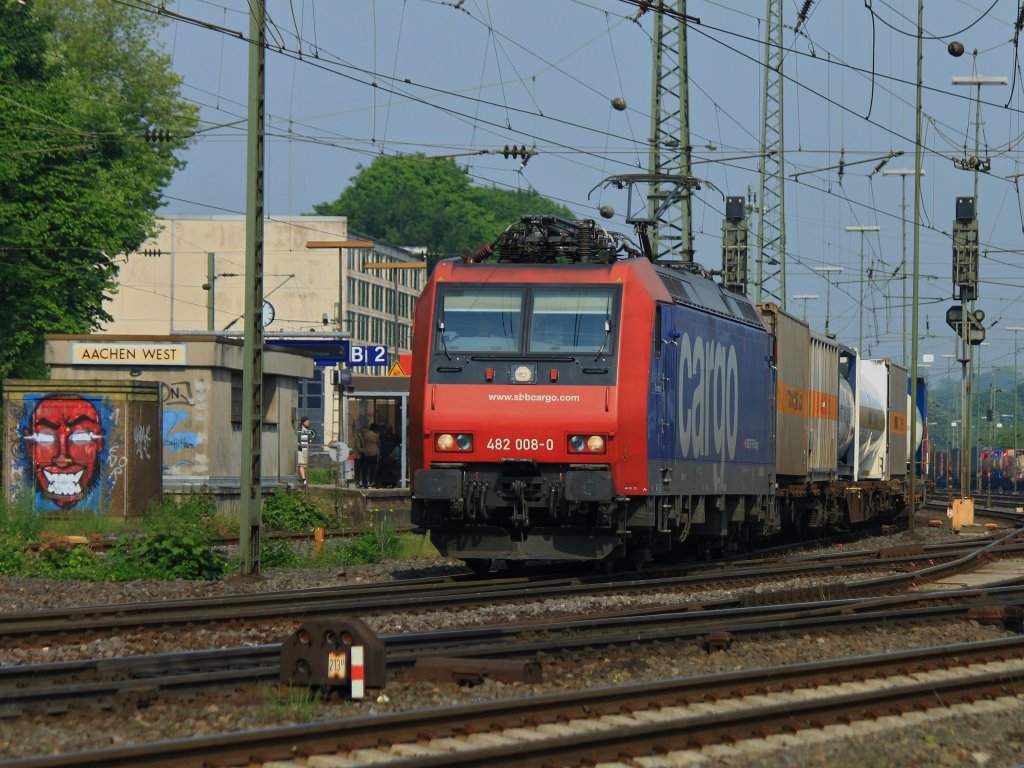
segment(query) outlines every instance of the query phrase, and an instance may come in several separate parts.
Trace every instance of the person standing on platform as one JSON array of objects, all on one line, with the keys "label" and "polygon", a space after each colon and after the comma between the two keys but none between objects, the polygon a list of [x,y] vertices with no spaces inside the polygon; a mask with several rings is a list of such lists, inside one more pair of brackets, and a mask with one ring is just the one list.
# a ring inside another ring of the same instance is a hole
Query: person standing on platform
[{"label": "person standing on platform", "polygon": [[362,455],[364,462],[363,469],[364,473],[362,487],[376,486],[376,477],[380,452],[380,437],[377,423],[372,423],[362,431]]},{"label": "person standing on platform", "polygon": [[297,458],[298,473],[300,480],[300,484],[304,487],[308,486],[307,479],[307,470],[310,444],[316,436],[316,432],[310,427],[310,419],[304,416],[300,421],[300,426],[297,432],[298,447]]}]

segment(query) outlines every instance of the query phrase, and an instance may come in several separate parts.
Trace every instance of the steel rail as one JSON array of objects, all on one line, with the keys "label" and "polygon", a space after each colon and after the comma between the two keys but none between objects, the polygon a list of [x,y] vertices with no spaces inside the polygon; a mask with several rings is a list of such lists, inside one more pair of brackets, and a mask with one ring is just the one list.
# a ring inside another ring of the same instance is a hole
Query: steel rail
[{"label": "steel rail", "polygon": [[[911,556],[883,559],[876,555],[860,560],[837,561],[830,556],[818,561],[797,560],[792,563],[773,561],[767,565],[738,564],[731,568],[699,568],[679,576],[645,578],[569,577],[535,579],[527,577],[480,582],[430,578],[394,583],[353,585],[216,597],[104,605],[65,609],[0,613],[0,637],[39,636],[187,624],[334,615],[366,615],[388,611],[420,610],[473,604],[530,600],[573,595],[684,589],[699,586],[707,588],[724,583],[761,582],[765,577],[780,578],[863,568],[884,568],[888,564],[913,563],[920,558]],[[886,576],[849,585],[856,592],[876,591],[940,576],[980,562],[978,550],[962,555],[956,547],[948,551],[934,550],[927,555],[932,559],[949,558],[949,563],[915,571],[906,575]],[[990,543],[978,542],[976,546],[983,552],[1010,551],[1015,530]],[[693,608],[718,602],[694,603]]]},{"label": "steel rail", "polygon": [[[3,768],[65,768],[175,765],[183,768],[212,765],[249,765],[318,754],[338,753],[413,740],[524,727],[658,707],[683,706],[696,701],[858,680],[885,670],[894,675],[992,660],[1024,657],[1024,637],[1011,638],[712,675],[441,708],[373,715],[335,721],[135,745],[59,755],[44,755],[1,762]],[[721,738],[731,738],[817,725],[842,716],[875,717],[881,712],[934,705],[980,691],[1021,692],[1021,670],[972,674],[967,678],[896,686],[867,693],[851,693],[809,701],[757,707],[725,713],[597,731],[597,740],[580,735],[535,742],[517,742],[511,750],[490,749],[447,753],[438,757],[415,758],[388,763],[409,768],[427,768],[431,766],[543,764],[543,760],[579,759],[582,753],[610,758],[605,748],[639,750],[633,754],[650,754],[654,743],[660,752]]]},{"label": "steel rail", "polygon": [[[1015,606],[1024,598],[1024,587],[1005,588],[826,601],[817,603],[699,611],[657,610],[644,613],[597,615],[575,619],[416,633],[382,634],[389,667],[406,666],[428,656],[501,657],[559,653],[586,648],[693,639],[726,633],[735,637],[826,630],[865,624],[902,624],[967,616],[973,608]],[[106,702],[114,698],[152,699],[164,692],[249,683],[279,677],[279,643],[242,648],[0,667],[0,715],[13,716],[28,709],[46,708],[50,713],[68,708],[72,702]]]}]

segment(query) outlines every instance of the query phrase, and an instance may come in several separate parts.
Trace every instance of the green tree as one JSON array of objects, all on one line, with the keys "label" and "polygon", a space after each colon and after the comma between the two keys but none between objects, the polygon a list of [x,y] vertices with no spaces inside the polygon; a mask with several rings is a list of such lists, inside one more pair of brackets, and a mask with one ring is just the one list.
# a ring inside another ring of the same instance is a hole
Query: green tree
[{"label": "green tree", "polygon": [[[0,376],[45,376],[42,339],[45,333],[85,333],[109,319],[102,302],[116,287],[116,255],[134,250],[155,231],[155,216],[162,192],[181,163],[174,155],[197,125],[197,109],[180,98],[180,79],[170,71],[170,58],[150,48],[160,19],[128,5],[77,0],[29,0],[24,5],[11,3],[0,6],[0,339]],[[158,128],[176,138],[159,142],[147,142],[147,128]]]},{"label": "green tree", "polygon": [[317,215],[346,215],[351,229],[382,240],[405,246],[426,246],[432,252],[449,255],[471,252],[491,241],[523,213],[550,213],[572,218],[571,211],[533,191],[525,192],[471,186],[470,178],[450,159],[432,160],[421,154],[397,156],[379,156],[368,166],[362,166],[336,200],[313,206]]}]

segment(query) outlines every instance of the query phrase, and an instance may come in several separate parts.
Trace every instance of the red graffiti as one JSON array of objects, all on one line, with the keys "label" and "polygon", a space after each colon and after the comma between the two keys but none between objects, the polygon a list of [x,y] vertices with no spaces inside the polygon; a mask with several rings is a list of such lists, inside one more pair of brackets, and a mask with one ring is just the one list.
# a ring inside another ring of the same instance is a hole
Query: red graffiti
[{"label": "red graffiti", "polygon": [[30,431],[26,430],[25,439],[31,442],[32,469],[36,484],[42,495],[62,508],[74,506],[88,493],[99,478],[99,457],[102,450],[104,437],[96,408],[87,400],[72,396],[57,396],[42,400],[32,414]]}]

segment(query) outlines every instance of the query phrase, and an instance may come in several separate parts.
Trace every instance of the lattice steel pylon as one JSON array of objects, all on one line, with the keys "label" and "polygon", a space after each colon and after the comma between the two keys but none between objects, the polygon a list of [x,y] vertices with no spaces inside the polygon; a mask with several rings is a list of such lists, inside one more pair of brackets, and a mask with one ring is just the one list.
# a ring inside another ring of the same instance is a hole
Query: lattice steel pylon
[{"label": "lattice steel pylon", "polygon": [[786,308],[786,278],[785,259],[786,255],[784,201],[783,75],[784,50],[782,44],[782,0],[767,0],[762,107],[760,178],[758,205],[756,303],[773,300],[782,308]]},{"label": "lattice steel pylon", "polygon": [[[676,0],[674,17],[665,15],[666,0],[658,0],[654,19],[653,42],[653,71],[649,172],[653,174],[690,175],[691,151],[689,131],[688,82],[686,47],[686,0]],[[694,253],[692,241],[692,195],[687,189],[677,203],[668,207],[660,220],[653,223],[650,232],[653,254],[657,260],[692,262]],[[651,216],[674,191],[674,186],[652,182],[648,192],[648,211]]]}]

